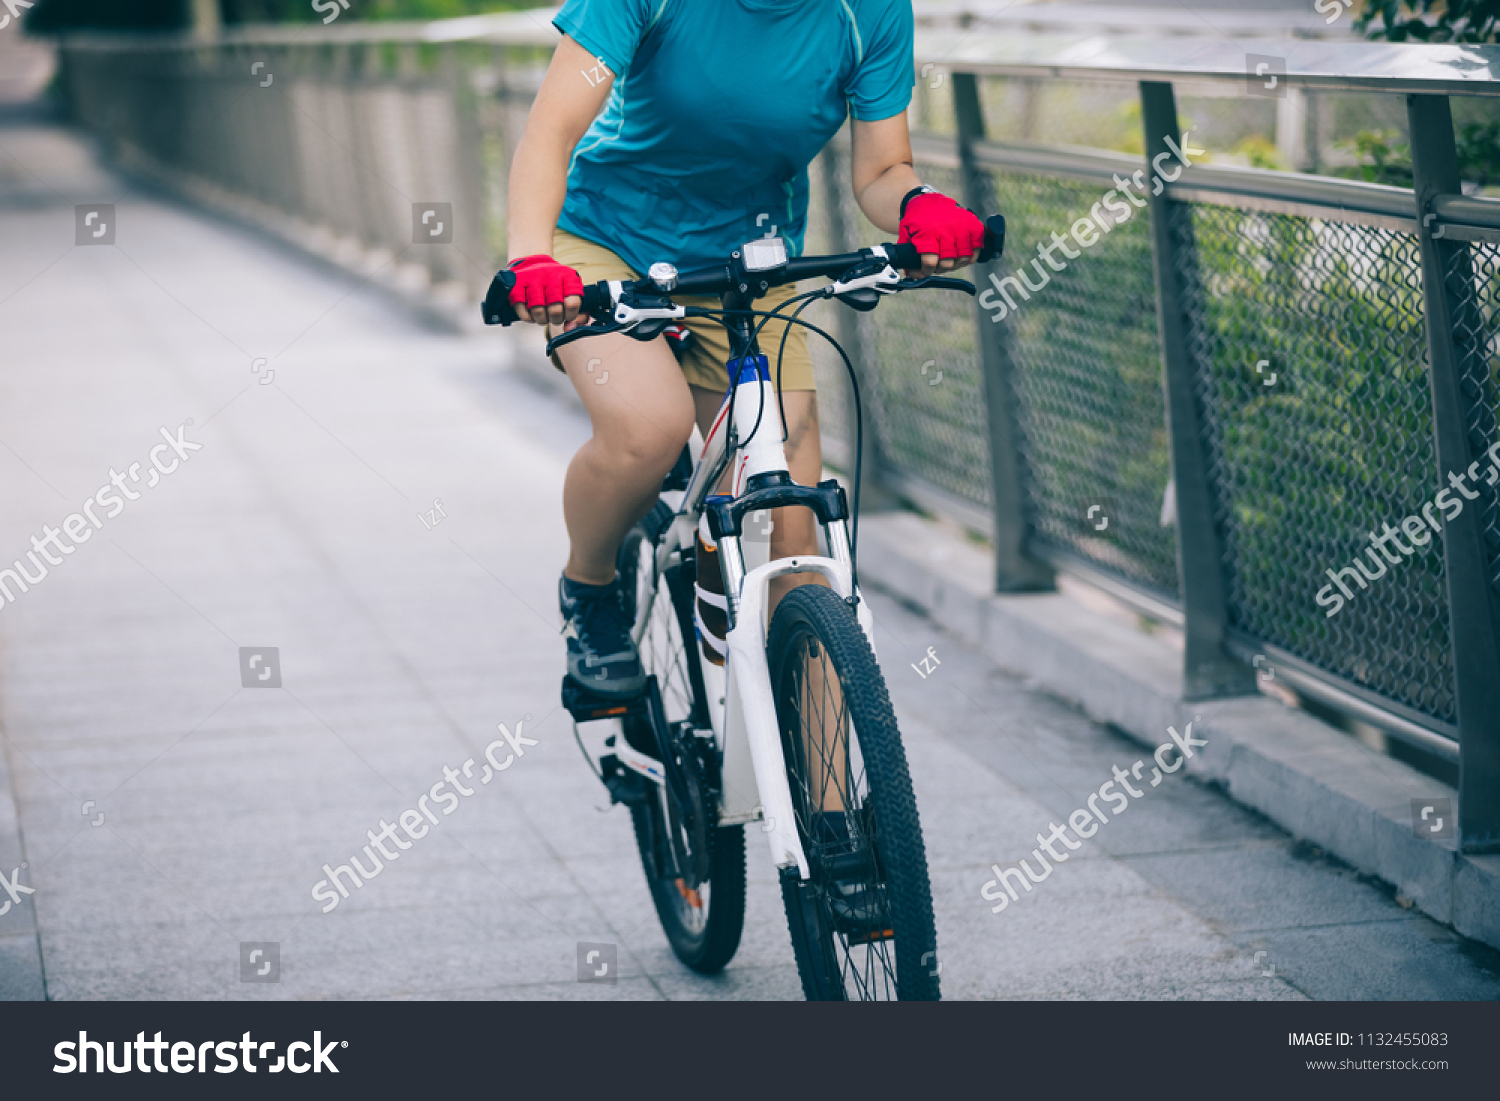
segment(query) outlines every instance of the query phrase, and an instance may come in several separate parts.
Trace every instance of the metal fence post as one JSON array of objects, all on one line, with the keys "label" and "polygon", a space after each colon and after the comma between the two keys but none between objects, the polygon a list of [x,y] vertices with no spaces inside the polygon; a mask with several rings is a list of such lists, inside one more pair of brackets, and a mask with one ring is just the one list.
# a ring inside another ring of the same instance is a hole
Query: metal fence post
[{"label": "metal fence post", "polygon": [[[1031,530],[1026,514],[1024,470],[1012,378],[1014,367],[1014,339],[1009,322],[994,322],[975,302],[973,312],[989,437],[996,592],[1045,591],[1056,585],[1052,568],[1026,555],[1026,541]],[[965,204],[983,216],[992,212],[993,198],[973,149],[987,135],[977,75],[970,73],[952,73],[951,80]],[[982,282],[992,265],[975,268],[975,282]]]},{"label": "metal fence post", "polygon": [[[1253,671],[1226,650],[1227,606],[1223,540],[1216,524],[1206,442],[1194,381],[1194,358],[1189,348],[1186,297],[1178,265],[1192,262],[1194,245],[1190,234],[1182,240],[1173,239],[1173,202],[1154,184],[1148,198],[1164,373],[1164,392],[1177,517],[1177,545],[1184,614],[1184,699],[1192,700],[1251,693],[1256,690]],[[1167,141],[1177,142],[1181,132],[1171,83],[1142,81],[1140,87],[1147,177],[1153,172],[1152,159],[1161,156],[1178,161]]]},{"label": "metal fence post", "polygon": [[1438,487],[1449,487],[1450,475],[1469,478],[1479,497],[1444,526],[1443,540],[1459,732],[1460,764],[1458,827],[1463,852],[1500,852],[1500,597],[1493,584],[1482,528],[1486,508],[1494,509],[1496,489],[1473,475],[1477,468],[1488,469],[1487,450],[1495,435],[1495,395],[1489,372],[1488,355],[1477,336],[1484,331],[1474,314],[1475,274],[1467,242],[1433,235],[1431,205],[1437,196],[1462,194],[1449,99],[1439,95],[1407,96],[1422,265]]}]

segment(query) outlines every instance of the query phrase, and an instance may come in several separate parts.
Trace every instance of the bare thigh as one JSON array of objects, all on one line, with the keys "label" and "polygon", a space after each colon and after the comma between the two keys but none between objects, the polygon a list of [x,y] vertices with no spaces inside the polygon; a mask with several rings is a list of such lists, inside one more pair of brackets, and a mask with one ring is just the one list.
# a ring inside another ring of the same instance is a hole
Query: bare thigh
[{"label": "bare thigh", "polygon": [[691,393],[672,352],[663,338],[642,342],[618,333],[581,340],[559,349],[557,353],[589,416],[596,440],[611,450],[626,448],[624,453],[669,451],[674,461],[691,431],[694,406]]},{"label": "bare thigh", "polygon": [[620,334],[585,339],[561,348],[558,355],[589,416],[594,434],[571,459],[564,483],[563,510],[571,545],[564,574],[577,582],[607,584],[615,575],[615,557],[623,535],[652,507],[662,482],[691,433],[694,415],[693,398],[672,353],[661,338],[643,344]]}]

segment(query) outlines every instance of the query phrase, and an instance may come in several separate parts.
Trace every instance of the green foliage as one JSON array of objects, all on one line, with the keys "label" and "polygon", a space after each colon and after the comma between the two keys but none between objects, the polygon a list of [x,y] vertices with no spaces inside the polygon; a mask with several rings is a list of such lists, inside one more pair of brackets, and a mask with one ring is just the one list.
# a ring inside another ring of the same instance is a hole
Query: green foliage
[{"label": "green foliage", "polygon": [[1422,42],[1492,43],[1500,41],[1500,0],[1369,0],[1355,25],[1357,30],[1368,33],[1369,37],[1395,42],[1415,41]]},{"label": "green foliage", "polygon": [[[1395,130],[1361,130],[1348,141],[1337,143],[1339,147],[1352,150],[1359,160],[1360,164],[1335,170],[1335,175],[1401,187],[1413,187],[1410,145],[1398,142],[1399,136]],[[1462,178],[1483,187],[1500,182],[1500,120],[1473,120],[1455,127],[1455,141]]]},{"label": "green foliage", "polygon": [[1230,151],[1232,155],[1243,157],[1249,166],[1255,168],[1282,171],[1289,171],[1290,167],[1283,157],[1275,143],[1260,135],[1249,135],[1236,144]]},{"label": "green foliage", "polygon": [[[360,20],[427,20],[451,18],[496,11],[515,10],[538,6],[527,0],[351,0],[350,7],[339,17]],[[313,10],[309,0],[219,0],[226,23],[296,22],[322,21],[323,16]]]},{"label": "green foliage", "polygon": [[1115,112],[1120,139],[1111,145],[1112,150],[1138,156],[1144,156],[1144,144],[1142,130],[1142,115],[1139,97],[1133,96],[1122,102]]},{"label": "green foliage", "polygon": [[1349,140],[1336,143],[1336,147],[1352,151],[1359,159],[1359,165],[1337,168],[1334,175],[1370,182],[1411,188],[1413,184],[1410,145],[1398,143],[1399,135],[1395,130],[1360,130]]},{"label": "green foliage", "polygon": [[[1132,96],[1121,103],[1114,113],[1115,127],[1118,137],[1107,146],[1111,150],[1137,156],[1144,156],[1144,140],[1141,108],[1139,98]],[[1179,106],[1179,124],[1185,133],[1195,126],[1194,118]],[[1213,159],[1212,153],[1207,153],[1194,157],[1195,163],[1210,163]]]},{"label": "green foliage", "polygon": [[[1500,43],[1500,0],[1370,0],[1355,25],[1370,38],[1394,42]],[[1343,176],[1410,187],[1412,179],[1409,145],[1397,145],[1392,131],[1360,131],[1351,141],[1361,163],[1357,168],[1337,172]],[[1500,182],[1500,120],[1468,121],[1457,126],[1455,134],[1462,178],[1483,187]]]},{"label": "green foliage", "polygon": [[1475,120],[1458,126],[1455,134],[1458,156],[1463,176],[1483,187],[1500,183],[1500,120],[1480,121]]}]

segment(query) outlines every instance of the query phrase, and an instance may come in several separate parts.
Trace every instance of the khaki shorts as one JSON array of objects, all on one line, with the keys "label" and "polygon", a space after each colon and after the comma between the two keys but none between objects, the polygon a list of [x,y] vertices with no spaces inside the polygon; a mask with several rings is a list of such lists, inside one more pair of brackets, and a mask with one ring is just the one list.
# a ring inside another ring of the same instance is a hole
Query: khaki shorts
[{"label": "khaki shorts", "polygon": [[[717,320],[710,318],[690,318],[683,321],[694,337],[680,364],[687,381],[692,385],[720,393],[728,389],[727,361],[731,354],[727,332]],[[635,280],[642,277],[611,250],[559,228],[554,232],[553,259],[578,271],[585,285],[606,280]],[[816,389],[805,329],[797,325],[787,339],[780,370],[782,391],[811,391]],[[757,342],[770,361],[771,379],[777,379],[777,350],[787,323],[771,319],[760,332]],[[756,309],[773,310],[797,292],[794,285],[778,288],[756,301]],[[720,304],[716,299],[700,296],[673,296],[673,301],[679,305],[717,308]],[[564,369],[554,354],[551,361],[560,372]],[[555,335],[549,325],[548,336]]]}]

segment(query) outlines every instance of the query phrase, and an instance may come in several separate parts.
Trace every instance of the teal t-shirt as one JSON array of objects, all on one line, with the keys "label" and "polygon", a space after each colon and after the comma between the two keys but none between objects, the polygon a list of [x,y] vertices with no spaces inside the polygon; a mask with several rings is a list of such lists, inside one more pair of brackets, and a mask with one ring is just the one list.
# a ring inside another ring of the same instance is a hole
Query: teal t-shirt
[{"label": "teal t-shirt", "polygon": [[[780,233],[801,253],[809,189],[806,167],[849,116],[876,121],[905,111],[914,85],[913,16],[910,0],[567,0],[553,23],[600,60],[616,78],[608,101],[574,151],[559,226],[613,250],[639,272],[664,259],[685,272],[721,261],[748,238]],[[579,74],[578,80],[602,79],[598,68]]]}]

